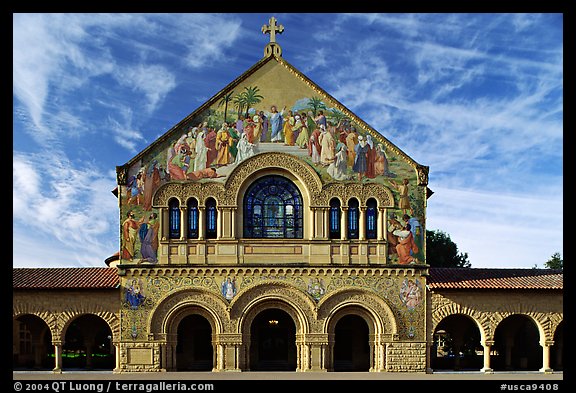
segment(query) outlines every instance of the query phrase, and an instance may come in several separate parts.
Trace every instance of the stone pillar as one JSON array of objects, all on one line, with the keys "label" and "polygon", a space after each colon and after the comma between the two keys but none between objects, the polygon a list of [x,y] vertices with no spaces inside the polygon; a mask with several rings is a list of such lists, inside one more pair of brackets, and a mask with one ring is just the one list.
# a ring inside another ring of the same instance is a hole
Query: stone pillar
[{"label": "stone pillar", "polygon": [[218,205],[216,208],[217,221],[216,223],[217,227],[216,236],[217,239],[221,239],[223,234],[223,219],[224,213],[222,208],[218,208]]},{"label": "stone pillar", "polygon": [[180,240],[185,240],[187,237],[188,227],[187,212],[187,208],[186,206],[182,206],[181,208],[180,206],[180,224],[181,222],[180,229]]},{"label": "stone pillar", "polygon": [[120,349],[120,345],[119,343],[115,343],[113,344],[114,350],[115,364],[115,368],[113,369],[113,373],[119,373],[121,369],[121,364]]},{"label": "stone pillar", "polygon": [[236,227],[237,213],[237,209],[238,208],[232,207],[230,212],[231,226],[231,238],[235,239],[239,237],[236,232],[237,231]]},{"label": "stone pillar", "polygon": [[377,241],[381,241],[386,239],[385,232],[385,225],[386,209],[382,208],[378,208],[377,223]]},{"label": "stone pillar", "polygon": [[493,369],[491,367],[491,358],[490,356],[491,348],[494,343],[494,341],[490,341],[486,340],[482,345],[483,345],[483,368],[479,371],[489,374],[493,373]]},{"label": "stone pillar", "polygon": [[550,367],[550,347],[555,343],[552,341],[546,341],[540,343],[543,349],[543,364],[542,368],[539,369],[540,372],[545,373],[552,373],[553,371]]},{"label": "stone pillar", "polygon": [[324,224],[323,227],[324,236],[325,238],[329,238],[330,236],[330,224],[329,220],[330,210],[329,208],[324,208],[323,211],[324,218],[323,220]]},{"label": "stone pillar", "polygon": [[168,216],[170,211],[166,208],[162,208],[161,207],[159,216],[160,220],[160,239],[164,241],[168,240],[169,224],[169,220]]},{"label": "stone pillar", "polygon": [[360,213],[359,222],[359,240],[366,240],[366,206],[361,206],[359,209]]},{"label": "stone pillar", "polygon": [[347,238],[348,218],[348,208],[343,207],[341,210],[341,216],[340,220],[341,222],[340,226],[341,232],[341,240],[346,240]]},{"label": "stone pillar", "polygon": [[203,240],[205,237],[205,220],[206,211],[204,206],[199,206],[198,211],[199,211],[198,228],[198,240]]},{"label": "stone pillar", "polygon": [[52,369],[53,373],[57,373],[61,374],[62,372],[62,343],[60,342],[53,342],[54,348],[55,362],[55,366],[53,370]]}]

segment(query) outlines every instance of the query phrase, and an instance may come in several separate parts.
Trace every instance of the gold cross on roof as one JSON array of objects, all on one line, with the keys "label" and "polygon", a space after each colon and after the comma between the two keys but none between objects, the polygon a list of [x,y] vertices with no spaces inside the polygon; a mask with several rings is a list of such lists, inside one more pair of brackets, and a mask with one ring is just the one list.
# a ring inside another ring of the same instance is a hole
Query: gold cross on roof
[{"label": "gold cross on roof", "polygon": [[263,25],[261,31],[262,29],[263,34],[270,34],[270,43],[276,43],[276,33],[281,34],[284,30],[284,26],[282,25],[277,25],[276,23],[277,21],[275,17],[271,17],[269,20],[269,25]]}]

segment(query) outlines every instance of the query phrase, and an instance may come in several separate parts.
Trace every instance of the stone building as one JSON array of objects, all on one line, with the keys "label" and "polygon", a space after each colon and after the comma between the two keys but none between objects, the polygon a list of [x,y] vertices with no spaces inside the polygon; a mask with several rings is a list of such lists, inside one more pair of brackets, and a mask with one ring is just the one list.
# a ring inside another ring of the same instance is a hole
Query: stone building
[{"label": "stone building", "polygon": [[[490,373],[495,367],[549,371],[561,367],[562,272],[468,269],[464,272],[431,269],[425,259],[426,202],[432,192],[428,187],[428,166],[422,166],[287,62],[274,36],[284,30],[273,18],[261,29],[270,36],[263,58],[128,162],[117,167],[117,189],[120,218],[120,251],[101,268],[13,269],[14,367],[43,367],[59,371],[66,367],[109,368],[117,372],[200,370],[226,371],[269,370],[317,371],[430,372],[434,366],[454,368],[476,367]],[[536,349],[525,354],[520,348]]]}]

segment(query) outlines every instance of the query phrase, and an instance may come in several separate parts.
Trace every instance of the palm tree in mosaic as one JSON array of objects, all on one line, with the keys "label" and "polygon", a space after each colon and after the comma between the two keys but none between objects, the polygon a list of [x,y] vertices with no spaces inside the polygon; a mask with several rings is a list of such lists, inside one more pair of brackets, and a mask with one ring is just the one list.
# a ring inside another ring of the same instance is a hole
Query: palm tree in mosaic
[{"label": "palm tree in mosaic", "polygon": [[330,114],[329,115],[332,120],[333,124],[340,124],[341,121],[349,120],[349,118],[341,111],[335,108],[332,108],[329,110]]},{"label": "palm tree in mosaic", "polygon": [[224,95],[220,101],[218,105],[219,107],[224,106],[224,120],[226,123],[227,119],[227,111],[228,105],[233,99],[233,94],[234,92],[233,91],[229,93]]},{"label": "palm tree in mosaic", "polygon": [[314,118],[317,114],[317,113],[320,109],[327,110],[327,108],[320,98],[316,97],[310,97],[308,103],[308,108],[313,111]]},{"label": "palm tree in mosaic", "polygon": [[244,96],[244,101],[246,105],[246,118],[249,114],[248,112],[252,105],[259,103],[264,98],[263,96],[259,94],[259,88],[250,86],[249,87],[245,87],[245,91],[243,92]]},{"label": "palm tree in mosaic", "polygon": [[243,113],[244,109],[246,106],[246,101],[244,92],[236,94],[233,99],[232,102],[237,110],[237,114],[239,118],[242,113]]}]

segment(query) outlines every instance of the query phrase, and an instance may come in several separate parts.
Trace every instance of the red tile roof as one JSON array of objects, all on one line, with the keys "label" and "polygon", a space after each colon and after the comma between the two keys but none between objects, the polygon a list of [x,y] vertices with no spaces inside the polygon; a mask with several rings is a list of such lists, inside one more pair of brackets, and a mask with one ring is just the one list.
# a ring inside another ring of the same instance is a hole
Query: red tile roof
[{"label": "red tile roof", "polygon": [[563,290],[563,271],[554,269],[527,269],[505,268],[437,268],[431,267],[429,270],[429,277],[427,281],[429,289],[556,289]]},{"label": "red tile roof", "polygon": [[73,267],[69,268],[13,268],[13,289],[113,289],[118,288],[119,283],[119,279],[116,268],[102,267]]}]

